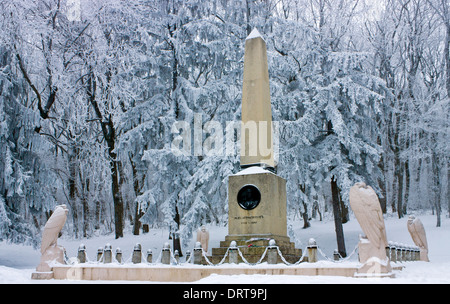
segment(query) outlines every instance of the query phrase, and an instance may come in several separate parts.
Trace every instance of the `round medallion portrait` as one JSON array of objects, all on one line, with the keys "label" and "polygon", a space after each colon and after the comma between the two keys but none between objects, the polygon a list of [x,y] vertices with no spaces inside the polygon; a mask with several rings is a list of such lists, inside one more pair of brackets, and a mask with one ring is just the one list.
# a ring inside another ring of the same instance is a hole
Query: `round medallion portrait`
[{"label": "round medallion portrait", "polygon": [[237,200],[240,207],[246,210],[251,210],[257,207],[260,202],[261,198],[261,194],[259,190],[256,186],[252,185],[246,185],[240,189],[237,196]]}]

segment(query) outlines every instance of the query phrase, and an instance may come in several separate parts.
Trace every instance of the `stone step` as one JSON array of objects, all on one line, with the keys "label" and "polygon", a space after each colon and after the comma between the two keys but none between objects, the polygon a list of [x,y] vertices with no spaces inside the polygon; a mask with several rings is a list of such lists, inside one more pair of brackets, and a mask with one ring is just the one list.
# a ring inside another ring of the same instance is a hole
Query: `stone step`
[{"label": "stone step", "polygon": [[[261,246],[266,247],[269,245],[269,240],[237,240],[235,244],[239,247],[246,247],[250,246],[261,247]],[[282,242],[278,241],[277,243],[276,241],[276,245],[280,247],[290,247],[295,248],[295,243],[291,242]],[[231,241],[220,241],[220,247],[226,247],[226,248],[230,247]]]},{"label": "stone step", "polygon": [[232,241],[235,241],[238,247],[243,247],[251,245],[258,247],[258,246],[262,246],[266,247],[269,245],[269,241],[273,238],[276,242],[276,245],[280,247],[290,247],[295,248],[295,243],[290,241],[289,237],[285,236],[273,235],[226,235],[225,240],[220,242],[220,247],[229,247]]},{"label": "stone step", "polygon": [[[302,250],[295,248],[295,243],[290,241],[289,237],[269,234],[256,235],[252,234],[253,235],[227,235],[224,241],[220,241],[220,247],[216,248],[212,248],[212,255],[207,258],[212,262],[210,263],[217,264],[222,260],[231,244],[232,241],[235,241],[237,246],[244,257],[249,263],[255,263],[259,261],[267,248],[271,239],[275,240],[276,244],[281,252],[285,260],[290,263],[295,263],[302,257]],[[283,263],[282,259],[278,254],[277,263]],[[244,262],[238,254],[238,263]],[[262,261],[263,262],[267,262],[267,254]],[[225,260],[226,263],[230,262],[228,257]],[[205,264],[207,264],[205,259],[203,258]]]},{"label": "stone step", "polygon": [[[266,247],[260,246],[262,247],[239,247],[240,251],[246,260],[250,263],[255,263],[259,261],[266,250]],[[302,250],[295,248],[279,248],[282,254],[286,261],[290,263],[295,263],[301,258],[302,254]],[[223,247],[219,248],[212,248],[212,255],[207,257],[213,264],[219,263],[223,258],[227,252],[228,248]],[[283,263],[282,259],[278,255],[277,259],[277,263]],[[244,262],[238,253],[238,263]],[[263,262],[267,262],[267,253],[262,261]],[[224,262],[229,262],[229,258],[228,256]]]},{"label": "stone step", "polygon": [[[243,254],[247,262],[251,263],[255,263],[259,261],[260,260],[262,255],[249,255]],[[284,259],[289,263],[295,263],[301,258],[301,254],[299,255],[287,255],[283,254]],[[213,264],[217,264],[222,261],[223,257],[224,256],[216,255],[211,255],[213,256],[208,256],[208,260]],[[278,254],[277,256],[277,262],[275,263],[284,263],[284,262]],[[244,263],[244,262],[239,254],[238,257],[238,263]],[[266,255],[261,262],[262,263],[267,262],[267,257],[268,259],[267,253]],[[204,265],[208,265],[204,257],[202,260],[202,264]],[[225,259],[224,263],[229,263],[229,256]]]},{"label": "stone step", "polygon": [[[238,248],[244,256],[249,255],[257,255],[261,256],[264,252],[265,251],[267,246],[254,246],[250,247],[246,246],[239,246]],[[302,252],[303,251],[292,246],[279,246],[279,248],[283,255],[300,255],[301,257]],[[220,256],[224,256],[228,249],[228,247],[219,247],[217,248],[212,248],[212,255],[214,256],[218,255]]]}]

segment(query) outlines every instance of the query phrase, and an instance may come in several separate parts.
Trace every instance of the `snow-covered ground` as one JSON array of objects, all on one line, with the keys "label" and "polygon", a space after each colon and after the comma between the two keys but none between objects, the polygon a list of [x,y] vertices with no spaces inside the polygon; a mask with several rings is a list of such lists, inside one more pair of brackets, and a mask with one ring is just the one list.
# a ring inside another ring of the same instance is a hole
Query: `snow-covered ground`
[{"label": "snow-covered ground", "polygon": [[[407,262],[402,264],[406,266],[402,271],[395,271],[395,278],[373,278],[369,279],[328,276],[299,276],[279,275],[275,276],[261,275],[241,275],[229,276],[213,275],[193,283],[211,284],[232,282],[238,284],[286,284],[309,283],[350,283],[354,284],[371,283],[401,283],[450,283],[450,219],[443,216],[441,228],[435,227],[436,219],[434,215],[417,215],[422,221],[427,232],[430,262]],[[15,245],[0,241],[0,283],[35,283],[39,284],[58,283],[125,283],[121,281],[63,281],[57,280],[41,281],[31,280],[31,274],[39,262],[40,252],[29,246]],[[124,261],[130,258],[135,243],[141,243],[144,254],[149,248],[153,250],[154,260],[158,257],[164,243],[168,241],[168,232],[161,229],[152,229],[148,234],[137,236],[127,234],[124,238],[116,240],[113,235],[93,237],[89,239],[77,240],[68,239],[63,237],[59,239],[59,244],[65,247],[69,257],[75,257],[80,243],[86,244],[87,253],[90,260],[95,260],[96,253],[98,248],[110,242],[114,251],[118,246],[122,249]],[[333,251],[336,247],[336,241],[333,220],[321,221],[312,221],[312,226],[307,229],[301,229],[301,222],[293,226],[297,247],[304,249],[309,239],[314,238],[325,255],[332,257]],[[406,228],[407,217],[398,220],[395,216],[385,216],[388,240],[413,245],[413,242]],[[352,218],[348,223],[344,224],[345,241],[348,255],[352,252],[358,241],[358,235],[362,233],[356,219]],[[220,241],[224,239],[227,232],[227,227],[208,226],[210,233],[210,244],[209,248],[218,247]],[[349,259],[349,263],[354,263],[357,258],[355,254]],[[192,249],[194,245],[194,237],[188,247],[183,250]],[[319,259],[326,260],[323,256],[319,254]],[[134,281],[130,283],[140,283]]]}]

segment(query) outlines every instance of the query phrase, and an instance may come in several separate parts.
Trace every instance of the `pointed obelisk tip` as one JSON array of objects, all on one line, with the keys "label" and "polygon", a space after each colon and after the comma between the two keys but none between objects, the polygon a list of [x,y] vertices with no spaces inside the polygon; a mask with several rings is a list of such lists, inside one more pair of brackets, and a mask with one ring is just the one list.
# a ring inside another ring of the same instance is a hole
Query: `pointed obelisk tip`
[{"label": "pointed obelisk tip", "polygon": [[264,40],[264,39],[257,29],[255,28],[254,28],[251,33],[250,33],[246,39],[247,40],[260,37],[261,38]]}]

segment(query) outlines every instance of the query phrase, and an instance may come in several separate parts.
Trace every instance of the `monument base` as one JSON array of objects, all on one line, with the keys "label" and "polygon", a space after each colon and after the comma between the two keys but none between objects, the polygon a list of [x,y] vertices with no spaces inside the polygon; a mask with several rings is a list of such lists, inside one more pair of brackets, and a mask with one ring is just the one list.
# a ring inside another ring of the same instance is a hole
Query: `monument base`
[{"label": "monument base", "polygon": [[51,272],[33,272],[31,276],[31,279],[38,280],[49,280],[54,278],[54,274],[53,271],[49,271]]},{"label": "monument base", "polygon": [[362,265],[363,266],[359,267],[355,277],[394,277],[394,274],[392,273],[392,269],[389,258],[387,258],[386,253],[384,248],[377,248],[370,243],[366,238],[361,238],[358,244],[359,254],[359,260]]},{"label": "monument base", "polygon": [[420,248],[420,261],[424,261],[429,262],[428,254],[428,250],[424,248]]},{"label": "monument base", "polygon": [[358,268],[357,272],[355,273],[355,277],[365,278],[378,277],[396,277],[392,272],[392,268],[391,267],[388,259],[382,260],[375,257],[372,257],[365,262],[362,266]]},{"label": "monument base", "polygon": [[243,264],[234,265],[208,266],[196,265],[174,266],[165,265],[161,266],[153,265],[142,265],[138,266],[134,265],[129,266],[125,265],[100,265],[80,264],[72,266],[66,265],[60,265],[53,268],[55,280],[107,280],[140,281],[175,282],[193,282],[207,277],[212,274],[221,275],[294,275],[317,276],[335,276],[354,277],[357,267],[352,263],[346,266],[342,265],[337,267],[330,262],[314,266],[309,263],[302,263],[296,266],[276,265],[269,265],[256,267]]},{"label": "monument base", "polygon": [[[214,264],[219,263],[223,258],[232,241],[235,241],[237,246],[248,263],[255,263],[259,261],[268,246],[271,239],[274,239],[285,260],[290,263],[295,263],[302,257],[302,250],[295,247],[295,243],[291,242],[289,237],[285,236],[270,234],[249,234],[247,235],[244,234],[240,235],[226,235],[225,240],[220,242],[220,247],[216,248],[212,248],[212,255],[208,259]],[[279,255],[277,257],[277,263],[284,263]],[[244,262],[239,254],[238,256],[238,263]],[[267,262],[267,255],[266,255],[261,262]]]},{"label": "monument base", "polygon": [[[271,239],[274,239],[284,259],[290,263],[295,263],[302,257],[302,250],[297,248],[287,235],[287,221],[286,180],[263,167],[251,166],[229,177],[228,186],[228,234],[224,241],[220,241],[220,247],[212,249],[212,255],[209,259],[213,264],[221,262],[232,241],[234,241],[247,262],[254,263],[259,262]],[[283,263],[282,259],[278,254],[276,263]],[[244,262],[243,258],[238,254],[238,262]],[[262,262],[266,261],[267,257],[263,258]]]}]

